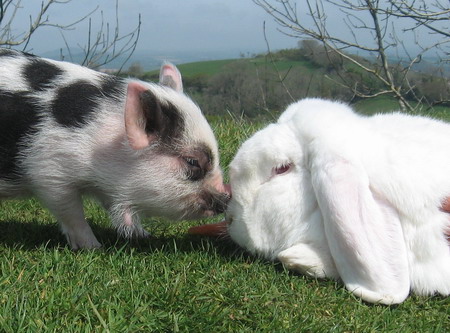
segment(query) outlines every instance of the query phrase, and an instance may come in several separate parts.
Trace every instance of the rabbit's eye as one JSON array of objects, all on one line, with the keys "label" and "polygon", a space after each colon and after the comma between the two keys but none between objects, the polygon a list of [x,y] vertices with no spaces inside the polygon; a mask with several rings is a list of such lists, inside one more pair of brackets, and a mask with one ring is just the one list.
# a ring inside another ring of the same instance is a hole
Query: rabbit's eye
[{"label": "rabbit's eye", "polygon": [[287,172],[291,169],[291,164],[286,164],[275,168],[274,170],[274,174],[278,175],[283,174]]}]

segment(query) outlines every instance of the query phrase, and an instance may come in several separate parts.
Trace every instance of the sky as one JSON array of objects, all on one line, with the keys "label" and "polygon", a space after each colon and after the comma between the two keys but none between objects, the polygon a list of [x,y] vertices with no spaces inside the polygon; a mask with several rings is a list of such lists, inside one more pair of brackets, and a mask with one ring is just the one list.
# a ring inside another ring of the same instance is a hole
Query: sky
[{"label": "sky", "polygon": [[[169,58],[172,53],[182,53],[215,54],[214,58],[228,58],[267,52],[267,47],[264,35],[263,25],[265,21],[267,38],[271,50],[296,47],[298,40],[280,32],[273,18],[251,0],[118,0],[119,12],[118,16],[120,36],[133,31],[137,25],[139,14],[141,15],[141,33],[136,52],[158,53]],[[74,22],[98,8],[91,16],[93,33],[101,30],[102,16],[104,23],[109,22],[112,31],[115,27],[116,0],[59,0],[67,3],[53,4],[48,13],[49,23],[64,25]],[[64,49],[65,45],[61,32],[53,27],[43,27],[34,34],[28,50],[38,55],[42,55],[49,51]],[[31,17],[35,17],[42,2],[47,0],[22,0],[20,9],[13,21],[12,30],[17,34],[27,30]],[[352,34],[344,23],[342,12],[328,4],[326,8],[327,27],[333,34],[347,38],[354,38]],[[75,29],[64,31],[65,40],[73,48],[87,45],[88,20],[76,24]],[[392,20],[388,23],[393,26],[407,48],[415,48],[415,38],[402,32],[402,25],[405,20]],[[364,43],[373,43],[373,39],[363,28],[352,31]],[[304,0],[296,0],[297,8],[302,20],[308,21]],[[419,36],[422,42],[434,43],[433,36],[423,31]],[[360,19],[368,19],[368,13],[360,12],[354,18],[357,25]]]},{"label": "sky", "polygon": [[[277,31],[277,26],[263,9],[254,4],[252,0],[119,0],[119,23],[120,33],[124,34],[133,30],[137,26],[139,13],[142,21],[141,33],[137,50],[170,51],[180,51],[185,50],[190,52],[215,51],[233,52],[237,55],[258,52],[263,52],[267,49],[263,31],[263,22],[266,21],[266,33],[272,49],[291,48],[296,46],[296,40]],[[93,31],[99,31],[103,13],[104,20],[115,26],[115,0],[73,0],[67,4],[54,4],[49,12],[49,22],[64,25],[75,21],[93,10],[98,6],[98,10],[92,15]],[[50,27],[45,27],[36,32],[29,47],[33,52],[38,54],[64,47],[64,40],[58,30]],[[16,31],[26,30],[29,20],[29,15],[37,12],[41,1],[35,0],[22,1],[23,7],[14,22]],[[78,24],[75,30],[63,32],[69,45],[86,45],[88,30],[88,20]]]}]

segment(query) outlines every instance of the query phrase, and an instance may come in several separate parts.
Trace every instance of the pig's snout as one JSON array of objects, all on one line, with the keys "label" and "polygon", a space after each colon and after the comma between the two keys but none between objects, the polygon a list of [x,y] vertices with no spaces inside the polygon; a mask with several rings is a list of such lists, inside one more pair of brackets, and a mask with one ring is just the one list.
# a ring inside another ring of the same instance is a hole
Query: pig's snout
[{"label": "pig's snout", "polygon": [[231,198],[231,189],[229,185],[223,185],[223,191],[221,192],[215,190],[207,193],[203,198],[205,206],[204,210],[206,216],[210,216],[222,213],[226,210],[228,203]]},{"label": "pig's snout", "polygon": [[219,204],[216,211],[218,212],[216,213],[222,213],[226,211],[228,204],[232,197],[231,186],[228,184],[223,184],[222,190],[224,191],[220,192],[220,197],[217,202],[219,203]]},{"label": "pig's snout", "polygon": [[223,188],[224,192],[228,194],[230,199],[231,199],[232,195],[231,185],[229,184],[223,184]]},{"label": "pig's snout", "polygon": [[230,194],[226,193],[222,193],[218,195],[214,201],[213,205],[213,209],[216,214],[222,213],[226,210],[228,203],[229,202],[231,198]]}]

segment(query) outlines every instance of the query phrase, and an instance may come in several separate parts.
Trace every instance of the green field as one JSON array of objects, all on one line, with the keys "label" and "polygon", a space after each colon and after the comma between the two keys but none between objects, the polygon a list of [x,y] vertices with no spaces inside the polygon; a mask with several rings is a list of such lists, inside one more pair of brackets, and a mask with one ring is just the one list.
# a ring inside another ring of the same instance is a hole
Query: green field
[{"label": "green field", "polygon": [[[208,79],[227,70],[230,65],[240,62],[253,65],[258,69],[269,68],[275,70],[282,78],[294,69],[299,69],[301,73],[305,75],[305,80],[307,80],[309,74],[313,74],[321,68],[306,60],[298,60],[272,59],[268,56],[258,56],[254,58],[231,59],[208,61],[181,64],[177,66],[187,84],[194,82],[198,79],[203,80],[207,86]],[[399,110],[399,104],[393,97],[387,96],[381,96],[376,98],[359,100],[352,105],[358,112],[368,115]],[[441,106],[436,106],[431,110],[424,109],[417,113],[437,118],[450,120],[450,108]],[[158,71],[148,72],[146,77],[151,80],[157,80],[158,76]],[[195,99],[200,97],[194,94]],[[280,112],[284,110],[275,110]]]},{"label": "green field", "polygon": [[[210,77],[219,73],[226,69],[226,66],[234,62],[245,62],[260,66],[275,67],[280,71],[286,71],[293,67],[301,67],[306,70],[311,71],[316,68],[307,61],[301,61],[279,60],[272,62],[270,58],[266,57],[258,57],[256,58],[228,59],[196,62],[177,65],[184,78],[191,78],[197,76],[201,76]],[[158,69],[147,73],[151,76],[157,77]]]},{"label": "green field", "polygon": [[212,76],[222,71],[224,66],[233,62],[237,60],[234,59],[229,59],[225,60],[217,60],[211,61],[195,62],[191,63],[183,64],[177,66],[184,77],[190,77],[198,75]]},{"label": "green field", "polygon": [[306,61],[279,60],[272,62],[270,58],[266,57],[259,57],[255,58],[231,59],[223,60],[207,61],[182,64],[177,66],[184,77],[189,77],[199,75],[211,76],[223,71],[225,66],[237,61],[246,62],[259,66],[275,67],[280,71],[286,71],[293,67],[301,67],[308,70],[314,70],[315,68],[310,62]]},{"label": "green field", "polygon": [[[53,217],[34,199],[18,201],[0,201],[0,332],[341,332],[450,332],[450,299],[442,297],[425,297],[411,296],[402,304],[390,307],[365,303],[351,295],[339,282],[316,280],[288,272],[278,263],[268,262],[251,256],[226,239],[210,239],[186,234],[187,229],[193,225],[218,221],[221,217],[192,222],[172,223],[163,219],[148,218],[143,223],[151,235],[148,239],[128,242],[117,237],[109,224],[107,214],[91,200],[86,200],[86,215],[103,247],[99,250],[73,252],[68,249]],[[227,167],[241,143],[257,130],[276,118],[276,113],[263,115],[256,121],[242,120],[237,117],[212,115],[208,117],[219,140],[222,167],[227,176]],[[222,73],[234,60],[220,60],[178,65],[185,79],[206,78]],[[399,104],[391,98],[382,97],[355,103],[355,109],[364,114],[396,110]],[[301,67],[304,72],[316,70],[308,61],[277,60],[275,69],[284,73],[295,67]],[[266,56],[249,59],[239,59],[260,68],[274,66]],[[426,114],[450,121],[450,109],[437,108],[431,113]],[[156,80],[157,72],[146,74]]]},{"label": "green field", "polygon": [[[250,256],[225,239],[209,239],[185,234],[188,227],[200,223],[217,221],[220,217],[202,221],[174,223],[158,219],[147,219],[143,223],[151,233],[150,239],[131,242],[118,239],[110,227],[105,213],[90,201],[86,202],[87,217],[104,247],[100,250],[72,252],[67,248],[53,217],[34,200],[0,202],[0,332],[388,332],[450,332],[450,298],[412,296],[398,306],[387,306],[367,304],[351,295],[339,282],[316,280],[287,272],[279,264],[264,261]],[[212,124],[220,142],[223,166],[228,165],[239,144],[263,125],[223,118],[214,120]]]},{"label": "green field", "polygon": [[280,71],[286,71],[293,67],[301,67],[308,70],[312,71],[315,67],[311,65],[308,61],[299,61],[279,60],[272,62],[270,58],[266,57],[260,57],[256,58],[233,59],[209,61],[198,62],[183,64],[177,66],[184,77],[190,77],[198,75],[212,76],[223,71],[225,66],[234,62],[238,61],[247,62],[253,64],[257,66],[262,66],[275,67]]}]

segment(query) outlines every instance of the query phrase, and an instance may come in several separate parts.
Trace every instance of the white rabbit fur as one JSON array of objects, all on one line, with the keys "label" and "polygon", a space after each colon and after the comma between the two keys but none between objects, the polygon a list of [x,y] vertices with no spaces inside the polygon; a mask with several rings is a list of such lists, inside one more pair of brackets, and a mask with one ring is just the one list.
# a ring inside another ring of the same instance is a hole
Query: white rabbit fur
[{"label": "white rabbit fur", "polygon": [[355,114],[348,105],[320,99],[305,99],[291,105],[275,123],[258,132],[242,145],[230,166],[230,177],[233,194],[226,214],[231,223],[227,230],[233,240],[250,251],[272,260],[279,259],[287,268],[316,277],[340,278],[351,292],[369,302],[391,304],[403,302],[411,290],[420,295],[450,294],[450,248],[445,233],[450,234],[450,216],[439,209],[443,201],[450,193],[450,124],[426,118],[397,113],[367,117]]}]

